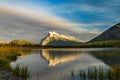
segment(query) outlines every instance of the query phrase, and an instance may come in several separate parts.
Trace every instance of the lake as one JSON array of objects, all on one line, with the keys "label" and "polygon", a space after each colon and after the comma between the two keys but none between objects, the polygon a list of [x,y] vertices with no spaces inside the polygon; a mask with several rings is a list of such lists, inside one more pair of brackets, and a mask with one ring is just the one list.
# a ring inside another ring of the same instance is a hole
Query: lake
[{"label": "lake", "polygon": [[120,49],[118,48],[80,48],[76,49],[33,49],[24,51],[20,50],[16,52],[23,54],[22,55],[18,57],[18,59],[14,62],[11,63],[11,66],[14,67],[19,64],[19,65],[27,67],[31,74],[30,73],[30,78],[27,80],[81,80],[77,77],[73,78],[71,78],[71,71],[74,71],[75,74],[80,73],[78,72],[82,69],[88,69],[90,67],[94,67],[94,66],[98,67],[100,66],[105,67],[109,67],[109,65],[114,64],[120,64]]}]

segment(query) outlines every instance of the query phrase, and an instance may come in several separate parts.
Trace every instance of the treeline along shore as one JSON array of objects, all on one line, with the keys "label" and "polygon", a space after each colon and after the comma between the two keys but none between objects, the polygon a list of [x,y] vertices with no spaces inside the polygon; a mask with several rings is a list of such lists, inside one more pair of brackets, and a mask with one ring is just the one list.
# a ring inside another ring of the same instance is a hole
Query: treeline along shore
[{"label": "treeline along shore", "polygon": [[15,44],[11,43],[5,44],[0,44],[0,49],[9,49],[14,48],[12,49],[23,48],[120,48],[120,40],[105,40],[107,41],[103,41],[91,42],[81,43],[79,44],[75,44],[68,46],[65,45],[63,46],[56,45],[56,46],[49,45],[48,47],[48,45],[44,46],[43,46],[39,44],[26,44],[28,43],[24,44],[20,43],[22,44],[14,43]]}]

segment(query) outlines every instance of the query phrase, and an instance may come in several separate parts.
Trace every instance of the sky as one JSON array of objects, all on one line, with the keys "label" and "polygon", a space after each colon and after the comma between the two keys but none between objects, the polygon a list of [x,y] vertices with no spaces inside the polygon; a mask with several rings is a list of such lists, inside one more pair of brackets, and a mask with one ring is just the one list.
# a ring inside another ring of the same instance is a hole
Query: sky
[{"label": "sky", "polygon": [[44,38],[47,35],[49,31],[54,31],[61,34],[65,34],[77,37],[78,38],[83,41],[88,41],[92,39],[100,34],[112,26],[120,22],[120,0],[0,0],[0,40],[3,40],[10,41],[14,39],[25,39],[37,42],[39,43],[43,37]]}]

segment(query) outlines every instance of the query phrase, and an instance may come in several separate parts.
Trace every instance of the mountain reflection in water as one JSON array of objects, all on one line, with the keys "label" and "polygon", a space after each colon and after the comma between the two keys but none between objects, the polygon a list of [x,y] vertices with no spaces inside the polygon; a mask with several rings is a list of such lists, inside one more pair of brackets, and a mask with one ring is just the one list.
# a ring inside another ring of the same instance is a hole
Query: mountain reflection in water
[{"label": "mountain reflection in water", "polygon": [[17,65],[18,64],[22,65],[23,66],[27,66],[29,71],[31,72],[30,79],[31,80],[63,80],[64,77],[69,77],[72,70],[77,73],[81,69],[85,69],[89,67],[96,66],[100,66],[98,65],[105,66],[106,66],[101,60],[97,59],[88,53],[84,51],[87,51],[84,49],[44,49],[40,50],[39,48],[39,50],[31,52],[29,52],[25,54],[21,55],[16,61],[11,63],[11,67],[12,65],[13,67]]},{"label": "mountain reflection in water", "polygon": [[42,57],[46,60],[48,61],[49,65],[50,66],[54,66],[60,63],[63,63],[75,60],[81,57],[79,56],[83,54],[82,53],[81,51],[77,52],[79,51],[61,51],[63,50],[59,51],[55,50],[51,50],[47,49],[49,50],[43,49],[42,52]]}]

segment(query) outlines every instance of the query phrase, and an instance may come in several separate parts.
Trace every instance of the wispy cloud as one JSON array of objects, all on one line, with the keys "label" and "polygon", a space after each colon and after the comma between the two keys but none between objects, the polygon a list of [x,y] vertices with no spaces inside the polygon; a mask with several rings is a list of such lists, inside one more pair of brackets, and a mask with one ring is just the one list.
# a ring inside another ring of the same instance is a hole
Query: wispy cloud
[{"label": "wispy cloud", "polygon": [[[47,9],[49,9],[60,15],[62,15],[69,19],[73,21],[82,22],[86,22],[84,23],[91,22],[101,22],[112,23],[114,24],[120,22],[115,20],[119,19],[120,13],[120,1],[118,0],[106,0],[94,1],[96,0],[91,1],[87,0],[83,1],[75,0],[76,1],[59,4],[54,6],[55,5],[49,5],[51,6]],[[90,19],[92,20],[89,20]]]},{"label": "wispy cloud", "polygon": [[[16,26],[22,26],[20,27],[19,28],[23,27],[21,28],[25,28],[26,27],[21,25],[31,26],[29,25],[33,26],[34,25],[40,26],[38,25],[42,26],[55,28],[69,30],[69,31],[73,31],[73,32],[75,31],[74,28],[77,27],[77,24],[73,22],[71,22],[65,19],[52,15],[46,13],[42,11],[39,13],[33,12],[32,10],[21,8],[17,8],[10,6],[1,6],[0,8],[1,16],[0,14],[1,18],[2,23],[3,22],[4,24],[5,22],[9,24],[12,24]],[[2,20],[4,20],[6,21],[2,21]],[[83,25],[82,23],[81,25]],[[71,28],[72,26],[72,30]],[[80,26],[80,23],[79,24]]]},{"label": "wispy cloud", "polygon": [[94,0],[93,1],[87,0],[71,0],[69,1],[65,0],[65,2],[63,1],[53,2],[49,0],[39,0],[41,1],[35,0],[1,0],[0,3],[0,39],[5,39],[10,40],[14,38],[23,38],[35,41],[40,41],[40,39],[47,35],[48,31],[56,31],[60,33],[66,34],[73,35],[86,41],[87,40],[91,40],[89,39],[93,38],[102,32],[107,29],[114,24],[118,23],[120,20],[120,8],[119,10],[120,4],[119,6],[120,2],[119,0],[102,0],[98,1]]},{"label": "wispy cloud", "polygon": [[[3,34],[1,38],[6,35],[6,39],[7,37],[10,38],[8,37],[19,38],[23,38],[39,40],[44,36],[43,33],[50,31],[50,30],[61,31],[63,30],[64,31],[80,34],[85,34],[87,33],[93,35],[91,34],[95,34],[98,32],[91,32],[87,30],[80,28],[78,29],[77,27],[82,25],[86,25],[81,23],[79,23],[79,26],[78,23],[71,22],[65,19],[49,14],[46,13],[41,11],[41,13],[37,13],[31,10],[23,8],[18,8],[10,6],[1,5],[0,8],[0,28],[1,28],[0,30],[2,34]],[[42,32],[42,36],[41,35]],[[24,34],[26,35],[23,35]]]}]

